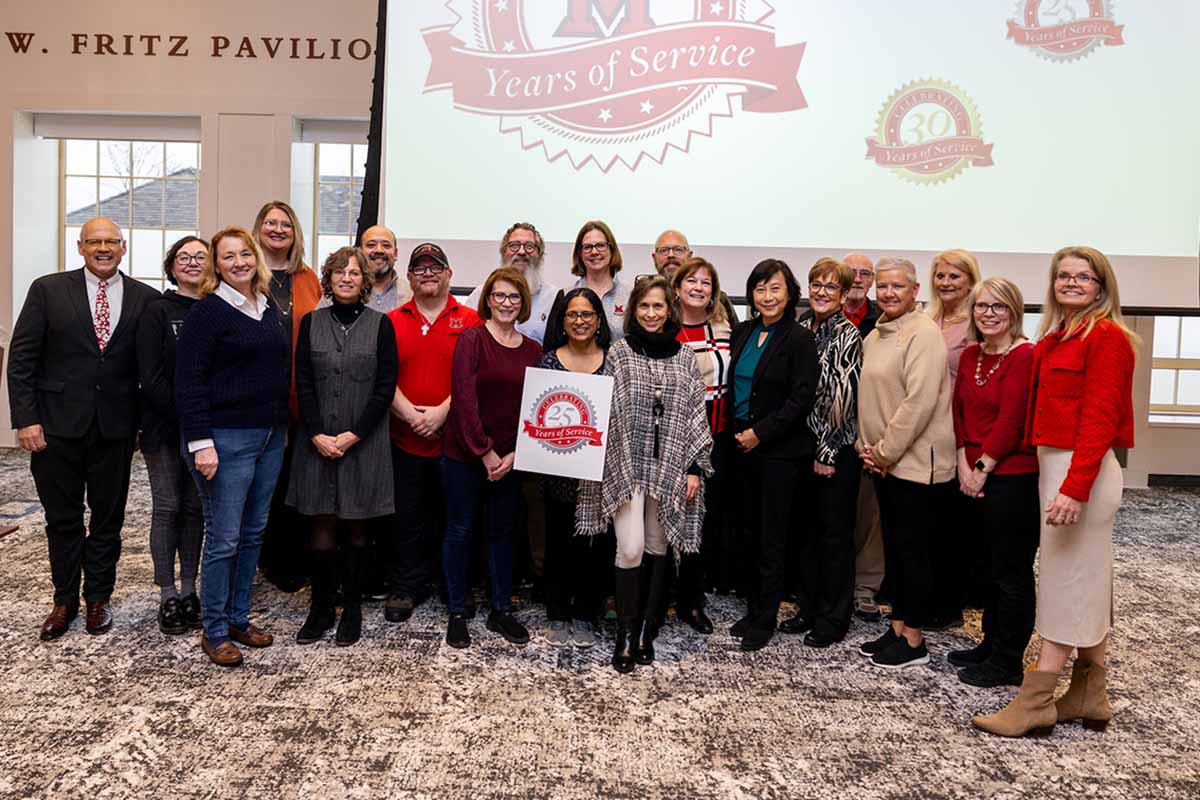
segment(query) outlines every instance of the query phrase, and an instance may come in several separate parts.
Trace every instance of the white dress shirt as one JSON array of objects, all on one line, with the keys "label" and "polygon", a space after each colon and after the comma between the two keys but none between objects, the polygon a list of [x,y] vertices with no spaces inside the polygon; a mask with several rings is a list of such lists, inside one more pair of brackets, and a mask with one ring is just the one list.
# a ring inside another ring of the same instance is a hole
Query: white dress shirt
[{"label": "white dress shirt", "polygon": [[[110,338],[115,331],[120,320],[123,296],[123,281],[119,270],[105,281],[106,291],[110,314],[110,321],[109,326]],[[89,306],[94,327],[96,323],[96,300],[101,280],[85,266],[83,270]]]}]

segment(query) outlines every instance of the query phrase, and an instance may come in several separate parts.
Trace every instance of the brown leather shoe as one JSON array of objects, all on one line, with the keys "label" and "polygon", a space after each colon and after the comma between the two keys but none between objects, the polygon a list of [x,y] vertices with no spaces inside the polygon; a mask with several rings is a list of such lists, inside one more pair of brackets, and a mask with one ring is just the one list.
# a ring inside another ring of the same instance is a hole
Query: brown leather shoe
[{"label": "brown leather shoe", "polygon": [[44,621],[40,629],[39,638],[43,641],[50,641],[58,638],[67,632],[71,624],[78,614],[80,604],[76,602],[68,605],[55,605],[51,613]]},{"label": "brown leather shoe", "polygon": [[86,621],[85,627],[88,634],[95,635],[106,634],[112,628],[113,618],[108,601],[94,602],[87,602]]},{"label": "brown leather shoe", "polygon": [[202,635],[201,646],[203,651],[213,664],[224,667],[235,667],[243,664],[243,657],[239,648],[232,641],[226,641],[215,647],[211,646],[206,637]]},{"label": "brown leather shoe", "polygon": [[231,625],[229,629],[229,635],[231,639],[238,643],[246,646],[259,648],[269,646],[273,644],[273,635],[256,627],[254,624],[248,624],[247,630],[242,631]]}]

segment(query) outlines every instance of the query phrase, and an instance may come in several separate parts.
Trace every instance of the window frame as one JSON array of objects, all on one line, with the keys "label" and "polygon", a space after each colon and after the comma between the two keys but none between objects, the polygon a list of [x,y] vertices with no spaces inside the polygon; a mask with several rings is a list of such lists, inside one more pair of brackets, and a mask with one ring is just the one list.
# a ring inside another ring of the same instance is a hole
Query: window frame
[{"label": "window frame", "polygon": [[[1150,403],[1149,409],[1152,414],[1167,415],[1196,416],[1200,411],[1200,403],[1192,404],[1179,403],[1179,393],[1180,373],[1184,371],[1200,371],[1200,358],[1185,358],[1178,355],[1183,352],[1184,317],[1171,317],[1177,321],[1174,346],[1170,349],[1176,355],[1172,357],[1152,357],[1151,367],[1153,380],[1153,371],[1167,371],[1173,373],[1172,396],[1173,403]],[[1157,336],[1157,321],[1154,329]]]}]

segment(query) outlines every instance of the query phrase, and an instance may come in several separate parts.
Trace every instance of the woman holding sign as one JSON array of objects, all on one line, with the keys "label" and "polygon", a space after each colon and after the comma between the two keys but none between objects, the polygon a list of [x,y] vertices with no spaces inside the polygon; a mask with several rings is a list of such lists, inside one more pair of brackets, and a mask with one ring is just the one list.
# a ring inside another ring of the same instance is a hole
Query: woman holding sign
[{"label": "woman holding sign", "polygon": [[535,365],[542,352],[537,342],[518,333],[516,324],[527,320],[530,313],[530,294],[524,277],[513,267],[503,267],[494,271],[483,284],[478,311],[485,324],[463,331],[454,352],[451,376],[451,405],[443,436],[442,472],[446,501],[446,528],[443,549],[443,563],[450,615],[446,640],[451,647],[464,648],[471,645],[465,610],[470,535],[478,507],[487,506],[487,517],[484,523],[488,538],[491,602],[486,628],[521,646],[529,641],[528,630],[511,615],[512,561],[512,535],[519,483],[512,473],[525,369]]},{"label": "woman holding sign", "polygon": [[[546,541],[544,575],[548,627],[544,638],[555,647],[570,644],[584,648],[594,646],[596,614],[603,595],[600,580],[603,570],[596,556],[603,550],[591,538],[574,535],[578,480],[572,478],[543,476],[542,481],[546,510]],[[548,320],[544,341],[545,351],[538,365],[542,369],[567,371],[588,374],[602,374],[611,335],[601,299],[590,288],[575,288],[565,293],[555,304]]]},{"label": "woman holding sign", "polygon": [[615,597],[619,628],[612,663],[617,672],[629,673],[637,662],[646,666],[654,660],[653,644],[658,632],[657,610],[664,604],[668,544],[681,554],[699,551],[704,513],[703,478],[712,472],[710,461],[712,442],[706,415],[704,388],[693,353],[676,339],[680,328],[669,282],[660,276],[637,281],[629,299],[633,314],[625,316],[625,337],[612,347],[603,373],[615,377],[608,445],[603,482],[583,481],[579,484],[576,533],[592,536],[603,534],[612,521],[617,540]]}]

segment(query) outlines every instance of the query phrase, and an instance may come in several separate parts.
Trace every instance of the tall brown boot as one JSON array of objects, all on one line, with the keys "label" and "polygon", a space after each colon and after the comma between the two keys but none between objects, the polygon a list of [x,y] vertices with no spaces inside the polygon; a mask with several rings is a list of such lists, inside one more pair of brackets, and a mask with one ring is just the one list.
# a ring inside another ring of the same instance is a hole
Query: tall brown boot
[{"label": "tall brown boot", "polygon": [[992,715],[974,717],[971,722],[978,728],[992,734],[1007,737],[1021,737],[1026,735],[1043,736],[1051,733],[1058,717],[1054,701],[1054,693],[1058,676],[1055,672],[1029,671],[1024,674],[1023,683],[1017,695],[1006,708]]},{"label": "tall brown boot", "polygon": [[1079,721],[1088,729],[1100,732],[1104,731],[1113,715],[1106,692],[1106,671],[1105,667],[1076,658],[1073,668],[1071,682],[1067,692],[1056,703],[1058,723],[1067,723]]}]

